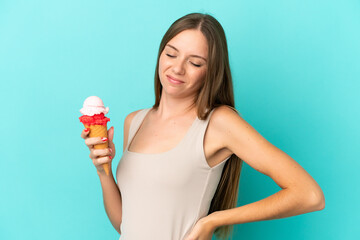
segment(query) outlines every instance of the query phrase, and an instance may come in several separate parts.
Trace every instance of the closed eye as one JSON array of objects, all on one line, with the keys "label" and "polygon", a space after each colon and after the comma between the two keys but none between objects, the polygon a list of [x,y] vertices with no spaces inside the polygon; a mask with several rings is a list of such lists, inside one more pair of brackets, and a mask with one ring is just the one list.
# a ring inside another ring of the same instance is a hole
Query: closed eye
[{"label": "closed eye", "polygon": [[196,67],[200,67],[202,65],[192,63],[190,63]]},{"label": "closed eye", "polygon": [[[200,67],[203,65],[193,63],[191,62],[192,65],[196,67]],[[166,54],[167,56],[171,58],[175,58],[177,56],[169,55],[171,54]]]}]

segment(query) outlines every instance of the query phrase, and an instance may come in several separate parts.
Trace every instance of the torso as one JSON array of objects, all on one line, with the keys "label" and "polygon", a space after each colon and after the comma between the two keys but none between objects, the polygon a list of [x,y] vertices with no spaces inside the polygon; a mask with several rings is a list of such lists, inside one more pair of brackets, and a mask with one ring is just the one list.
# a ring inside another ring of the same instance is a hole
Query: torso
[{"label": "torso", "polygon": [[[132,152],[145,153],[160,153],[165,152],[175,147],[185,135],[194,121],[196,116],[186,116],[173,120],[165,122],[155,118],[152,110],[146,115],[146,116],[140,127],[129,145],[128,150]],[[217,130],[214,119],[218,116],[215,109],[210,119],[204,138],[204,151],[209,166],[212,167],[218,164],[232,154],[231,151],[223,146],[223,139],[222,132]],[[137,111],[133,113],[137,114]]]}]

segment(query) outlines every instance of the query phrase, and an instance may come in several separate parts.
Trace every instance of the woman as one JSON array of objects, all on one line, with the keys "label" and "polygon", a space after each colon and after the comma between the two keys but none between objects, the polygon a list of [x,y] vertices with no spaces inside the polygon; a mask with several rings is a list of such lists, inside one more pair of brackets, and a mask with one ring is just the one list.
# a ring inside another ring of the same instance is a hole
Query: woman
[{"label": "woman", "polygon": [[[84,130],[81,135],[90,149],[90,157],[96,167],[101,183],[106,213],[114,227],[121,235],[120,239],[129,240],[155,239],[160,240],[210,240],[214,232],[220,239],[227,239],[232,232],[234,224],[288,217],[309,212],[323,209],[325,204],[323,192],[314,179],[292,158],[266,140],[238,114],[234,107],[233,89],[225,34],[219,22],[208,14],[192,13],[180,18],[171,25],[161,41],[155,74],[155,89],[156,101],[152,108],[142,109],[131,113],[125,117],[123,155],[118,166],[116,175],[118,183],[116,185],[113,175],[107,176],[102,167],[102,163],[110,163],[115,154],[115,148],[113,141],[114,127],[109,128],[109,149],[93,149],[93,145],[103,143],[100,138],[87,138],[88,131]],[[243,160],[256,170],[272,178],[283,189],[278,192],[262,200],[236,208],[240,173]]]}]

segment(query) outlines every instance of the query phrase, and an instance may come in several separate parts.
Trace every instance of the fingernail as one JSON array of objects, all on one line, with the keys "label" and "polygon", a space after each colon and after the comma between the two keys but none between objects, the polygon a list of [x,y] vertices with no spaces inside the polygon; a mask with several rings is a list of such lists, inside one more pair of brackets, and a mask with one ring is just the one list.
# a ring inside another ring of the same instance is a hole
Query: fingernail
[{"label": "fingernail", "polygon": [[112,159],[112,156],[109,156],[109,159]]},{"label": "fingernail", "polygon": [[110,152],[112,152],[112,150],[113,149],[109,148]]},{"label": "fingernail", "polygon": [[87,128],[83,131],[88,132],[90,130]]},{"label": "fingernail", "polygon": [[105,137],[101,138],[101,140],[105,142],[106,140],[107,142],[107,138],[103,138]]}]

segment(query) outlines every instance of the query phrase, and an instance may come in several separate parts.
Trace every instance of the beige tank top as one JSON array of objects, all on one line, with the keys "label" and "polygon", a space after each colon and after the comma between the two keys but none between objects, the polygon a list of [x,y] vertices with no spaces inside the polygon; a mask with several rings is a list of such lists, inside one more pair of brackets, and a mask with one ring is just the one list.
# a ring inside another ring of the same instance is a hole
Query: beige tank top
[{"label": "beige tank top", "polygon": [[128,150],[129,144],[141,125],[150,108],[140,110],[134,117],[130,126],[127,145],[116,171],[117,184],[121,192],[122,200],[122,222],[120,226],[121,234],[119,240],[144,240],[148,239],[165,240],[183,240],[190,232],[197,221],[208,214],[210,204],[219,182],[224,165],[228,158],[211,168],[206,161],[203,145],[203,140],[212,111],[206,120],[200,120],[197,116],[184,137],[177,146],[166,152],[150,154],[132,152]]}]

